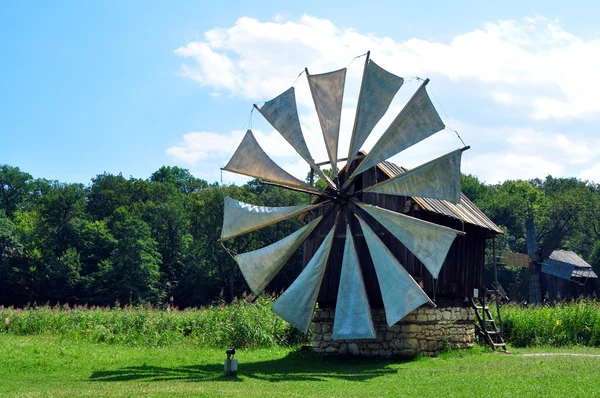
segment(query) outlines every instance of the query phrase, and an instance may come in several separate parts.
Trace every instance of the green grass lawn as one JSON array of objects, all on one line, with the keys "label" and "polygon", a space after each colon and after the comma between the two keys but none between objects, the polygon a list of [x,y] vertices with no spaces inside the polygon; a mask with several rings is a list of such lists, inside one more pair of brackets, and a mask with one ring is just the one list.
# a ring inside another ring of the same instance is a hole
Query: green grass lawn
[{"label": "green grass lawn", "polygon": [[[300,349],[239,350],[236,357],[239,361],[239,375],[230,379],[223,376],[224,350],[199,349],[189,344],[160,348],[132,347],[60,340],[53,337],[21,336],[0,333],[0,396],[47,396],[51,397],[76,396],[160,396],[307,397],[409,396],[422,397],[442,396],[517,397],[581,397],[600,396],[600,349],[581,348],[561,349],[512,350],[511,355],[494,353],[481,349],[445,354],[438,358],[421,358],[410,362],[324,359]],[[544,352],[567,354],[595,354],[599,356],[525,356],[521,354]]]}]

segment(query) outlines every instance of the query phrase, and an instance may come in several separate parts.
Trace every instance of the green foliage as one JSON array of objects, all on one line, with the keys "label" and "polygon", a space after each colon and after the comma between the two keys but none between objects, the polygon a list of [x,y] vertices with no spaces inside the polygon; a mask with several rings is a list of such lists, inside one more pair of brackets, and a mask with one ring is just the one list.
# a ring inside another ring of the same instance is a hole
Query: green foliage
[{"label": "green foliage", "polygon": [[22,251],[23,247],[20,241],[18,232],[17,228],[11,220],[0,213],[0,259],[4,259],[14,254],[20,253]]},{"label": "green foliage", "polygon": [[51,335],[72,341],[86,341],[102,343],[143,346],[165,346],[183,342],[189,342],[205,347],[267,348],[271,347],[295,345],[308,342],[309,338],[278,317],[271,309],[272,298],[260,298],[253,303],[238,299],[229,305],[221,304],[204,308],[180,310],[174,309],[161,310],[147,305],[120,308],[92,307],[45,306],[22,309],[0,307],[0,319],[8,317],[11,321],[9,333],[19,335]]},{"label": "green foliage", "polygon": [[[224,197],[228,196],[244,202],[269,206],[305,205],[310,201],[309,195],[262,184],[256,179],[242,186],[210,184],[179,167],[163,166],[146,179],[127,178],[109,173],[98,174],[88,186],[37,179],[15,167],[0,165],[0,304],[22,306],[35,302],[111,305],[117,300],[122,304],[151,302],[158,305],[168,300],[180,307],[205,305],[221,300],[229,302],[247,290],[247,284],[229,253],[217,242],[221,234]],[[505,251],[526,252],[525,220],[533,215],[541,245],[557,233],[563,237],[556,247],[574,251],[593,263],[596,270],[600,267],[600,191],[596,184],[571,178],[548,177],[544,180],[511,181],[489,186],[470,175],[461,177],[463,191],[506,233],[497,238],[499,257]],[[285,237],[302,226],[304,221],[291,219],[228,241],[224,244],[231,253],[240,253],[258,249]],[[302,268],[302,250],[298,250],[267,288],[268,292],[279,292],[290,285]],[[502,284],[515,299],[523,289],[523,270],[500,267],[499,274]],[[486,281],[491,282],[492,254],[488,245]],[[315,175],[314,184],[323,190],[327,185]],[[324,172],[333,178],[332,170],[328,169]]]},{"label": "green foliage", "polygon": [[204,180],[193,177],[187,169],[183,169],[176,166],[173,167],[169,166],[163,166],[151,175],[150,181],[156,183],[171,184],[176,186],[182,193],[189,194],[204,189],[208,187],[208,183]]},{"label": "green foliage", "polygon": [[14,212],[23,206],[31,194],[33,188],[32,177],[29,173],[21,172],[18,167],[13,167],[6,165],[0,165],[0,209],[11,219],[14,213]]},{"label": "green foliage", "polygon": [[162,292],[159,288],[161,255],[157,250],[157,243],[150,235],[150,228],[147,223],[133,215],[121,207],[117,213],[120,220],[115,223],[114,232],[117,243],[116,247],[108,259],[102,262],[99,278],[101,286],[99,290],[101,301],[118,302],[131,304],[148,302],[156,304],[162,300]]},{"label": "green foliage", "polygon": [[565,303],[559,303],[552,307],[545,306],[525,307],[514,305],[504,305],[501,309],[504,325],[504,337],[513,345],[521,347],[530,346],[568,346],[575,345],[600,346],[600,303],[596,301],[586,301],[582,300]]}]

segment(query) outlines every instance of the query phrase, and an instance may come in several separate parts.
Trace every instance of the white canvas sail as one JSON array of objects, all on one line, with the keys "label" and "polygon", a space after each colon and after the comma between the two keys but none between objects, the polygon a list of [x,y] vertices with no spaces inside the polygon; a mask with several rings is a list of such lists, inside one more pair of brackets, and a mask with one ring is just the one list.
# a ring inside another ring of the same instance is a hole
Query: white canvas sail
[{"label": "white canvas sail", "polygon": [[256,206],[238,201],[229,197],[224,197],[224,215],[221,236],[221,240],[226,240],[279,222],[288,219],[319,207],[319,205],[276,207]]},{"label": "white canvas sail", "polygon": [[327,151],[333,170],[337,170],[338,144],[342,107],[342,103],[346,73],[346,68],[337,71],[316,75],[307,75],[309,85],[321,127]]},{"label": "white canvas sail", "polygon": [[398,213],[385,209],[365,204],[359,203],[358,206],[364,210],[397,238],[409,250],[419,259],[436,280],[449,250],[459,231]]},{"label": "white canvas sail", "polygon": [[353,131],[348,156],[348,164],[350,164],[372,131],[375,126],[387,111],[391,102],[395,95],[402,85],[404,79],[386,71],[370,59],[366,65],[363,74],[363,79],[361,87]]},{"label": "white canvas sail", "polygon": [[381,162],[386,160],[437,132],[445,128],[445,126],[441,120],[430,99],[425,88],[424,82],[407,104],[377,142],[369,153],[355,170],[351,176],[355,176],[376,165]]},{"label": "white canvas sail", "polygon": [[294,87],[291,87],[279,96],[267,102],[260,108],[256,107],[265,118],[286,140],[313,169],[331,188],[335,187],[330,178],[326,176],[315,162],[311,155],[304,138],[301,127],[298,115]]},{"label": "white canvas sail", "polygon": [[386,314],[386,318],[388,326],[392,326],[418,307],[426,303],[431,302],[429,298],[409,274],[395,258],[389,250],[372,230],[360,217],[356,216],[360,223],[374,266],[380,287]]},{"label": "white canvas sail", "polygon": [[251,130],[248,130],[245,135],[240,145],[229,162],[223,169],[232,172],[269,181],[288,186],[316,192],[316,189],[291,175],[280,167],[265,153],[256,140]]},{"label": "white canvas sail", "polygon": [[269,101],[265,102],[263,106],[257,109],[265,118],[290,144],[304,159],[312,159],[301,129],[300,122],[298,116],[295,95],[295,88],[291,87],[279,96]]},{"label": "white canvas sail", "polygon": [[335,313],[332,340],[351,339],[373,339],[376,335],[372,321],[370,308],[358,259],[354,243],[349,226],[346,227],[346,235],[338,293]]},{"label": "white canvas sail", "polygon": [[369,192],[403,196],[412,196],[445,200],[455,204],[460,203],[460,196],[461,192],[460,183],[460,170],[462,149],[459,149],[433,160],[407,172],[381,182],[365,189],[364,192]]},{"label": "white canvas sail", "polygon": [[237,255],[234,257],[246,281],[254,294],[259,295],[269,283],[277,274],[297,249],[306,239],[322,219],[322,216],[317,218],[292,234],[270,245],[254,251]]},{"label": "white canvas sail", "polygon": [[333,242],[333,237],[337,224],[336,222],[306,267],[283,295],[273,303],[273,309],[275,313],[295,327],[307,333],[311,322],[317,298]]}]

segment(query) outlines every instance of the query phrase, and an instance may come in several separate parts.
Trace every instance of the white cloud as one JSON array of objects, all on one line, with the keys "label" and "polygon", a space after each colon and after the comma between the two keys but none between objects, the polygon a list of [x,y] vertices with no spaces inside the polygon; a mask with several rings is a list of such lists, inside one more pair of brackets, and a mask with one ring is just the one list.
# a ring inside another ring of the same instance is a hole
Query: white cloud
[{"label": "white cloud", "polygon": [[[478,81],[491,98],[503,104],[529,107],[531,117],[536,119],[586,117],[597,116],[600,104],[595,98],[600,89],[600,39],[584,40],[564,30],[558,21],[537,17],[483,24],[482,28],[455,36],[449,43],[436,42],[414,38],[401,41],[369,34],[362,34],[352,29],[337,27],[330,21],[305,15],[298,22],[286,21],[279,15],[274,22],[263,22],[247,17],[240,18],[231,28],[218,28],[205,32],[205,41],[188,43],[174,51],[180,56],[194,58],[196,62],[183,64],[182,73],[206,86],[254,100],[274,97],[290,85],[290,80],[308,65],[317,73],[342,66],[354,56],[371,50],[376,61],[396,73],[404,76],[427,75],[441,75],[453,81]],[[360,70],[353,70],[348,80],[354,81],[360,77]]]},{"label": "white cloud", "polygon": [[463,161],[463,170],[467,173],[477,175],[479,179],[491,184],[497,183],[509,179],[530,179],[538,177],[544,178],[546,175],[561,176],[565,176],[565,167],[559,163],[537,155],[507,154],[492,153],[479,154],[469,158],[468,154]]},{"label": "white cloud", "polygon": [[[192,166],[197,164],[201,161],[213,158],[227,158],[232,155],[244,136],[245,132],[237,129],[226,134],[221,134],[213,132],[193,132],[185,134],[182,141],[166,150],[168,154]],[[267,154],[275,154],[279,157],[287,157],[296,155],[295,151],[277,132],[273,131],[267,134],[255,129],[253,133],[258,142]]]},{"label": "white cloud", "polygon": [[592,167],[585,169],[581,171],[578,177],[584,180],[594,181],[595,182],[600,183],[600,162],[592,166]]},{"label": "white cloud", "polygon": [[[539,17],[483,24],[482,28],[456,36],[447,43],[429,41],[415,38],[399,41],[336,26],[332,22],[304,15],[296,22],[278,14],[272,23],[244,17],[228,28],[217,28],[206,32],[203,41],[189,43],[174,52],[186,59],[181,73],[208,88],[211,95],[230,94],[256,102],[270,99],[284,91],[308,64],[311,73],[321,73],[343,67],[355,56],[370,49],[376,62],[392,72],[402,76],[436,76],[438,80],[473,84],[478,93],[459,93],[474,102],[469,114],[445,121],[447,125],[458,130],[465,142],[474,148],[463,155],[463,171],[476,175],[490,184],[509,179],[575,175],[598,182],[600,173],[600,139],[565,125],[568,120],[583,121],[600,116],[600,102],[593,97],[600,89],[600,40],[583,40],[564,30],[558,22]],[[204,166],[216,169],[226,163],[242,139],[244,131],[232,131],[227,133],[197,132],[185,134],[181,141],[166,151],[173,158],[197,168]],[[306,79],[303,75],[295,85],[301,124],[308,147],[316,161],[328,159]],[[400,165],[413,167],[463,145],[452,131],[444,130],[391,159]],[[308,168],[286,141],[270,128],[253,130],[263,149],[279,164],[298,178],[305,179]],[[346,157],[355,113],[364,58],[352,62],[348,70],[342,116],[339,157]],[[364,145],[364,149],[369,150],[418,86],[414,81],[402,88],[387,112]],[[524,109],[530,117],[515,126],[499,117],[509,109],[509,118]],[[224,183],[245,182],[245,177],[224,176]],[[486,112],[495,116],[495,120],[486,120],[482,106],[492,106]],[[548,123],[546,119],[563,119],[561,127]],[[492,100],[481,106],[481,93]]]}]

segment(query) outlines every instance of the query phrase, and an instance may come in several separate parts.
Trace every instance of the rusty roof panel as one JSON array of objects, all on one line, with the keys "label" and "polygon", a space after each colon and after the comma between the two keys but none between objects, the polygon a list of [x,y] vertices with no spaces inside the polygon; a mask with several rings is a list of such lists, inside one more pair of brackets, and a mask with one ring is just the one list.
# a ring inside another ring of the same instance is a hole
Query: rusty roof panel
[{"label": "rusty roof panel", "polygon": [[[487,229],[497,234],[503,234],[503,231],[495,224],[463,194],[461,193],[460,203],[456,205],[444,200],[416,197],[412,197],[422,209],[435,213],[454,218],[473,225]],[[378,168],[390,178],[404,173],[408,170],[388,161],[385,161],[378,164]]]}]

